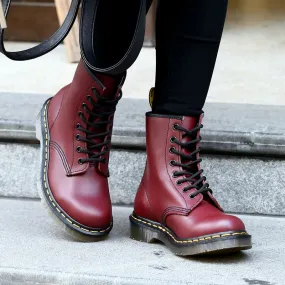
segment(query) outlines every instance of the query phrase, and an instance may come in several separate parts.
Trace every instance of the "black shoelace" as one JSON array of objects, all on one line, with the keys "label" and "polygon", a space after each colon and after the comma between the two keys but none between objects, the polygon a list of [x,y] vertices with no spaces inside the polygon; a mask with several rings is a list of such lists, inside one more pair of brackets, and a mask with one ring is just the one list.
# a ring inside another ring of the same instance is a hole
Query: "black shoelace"
[{"label": "black shoelace", "polygon": [[[86,133],[86,138],[81,136],[78,133],[75,138],[79,141],[86,142],[88,148],[77,147],[77,152],[82,153],[88,154],[88,158],[81,158],[77,161],[81,164],[89,162],[93,163],[97,162],[106,163],[105,159],[101,156],[110,151],[108,146],[111,141],[111,136],[113,125],[113,119],[116,108],[117,102],[123,97],[121,92],[117,99],[112,99],[106,98],[100,95],[95,88],[91,88],[93,92],[98,101],[96,103],[92,97],[88,94],[87,99],[92,106],[92,110],[89,109],[86,104],[83,103],[82,107],[89,115],[89,119],[87,120],[84,115],[83,112],[79,112],[79,116],[84,123],[86,124],[86,128],[84,128],[79,124],[77,125],[77,129],[82,132]],[[106,125],[110,124],[109,130],[106,130]],[[100,142],[95,142],[94,139],[99,139]],[[89,129],[94,129],[97,131],[92,131]]]},{"label": "black shoelace", "polygon": [[[179,177],[184,176],[184,178],[177,180],[177,184],[181,185],[179,184],[190,182],[190,184],[182,189],[186,192],[192,189],[198,189],[190,195],[190,198],[194,198],[196,196],[200,193],[205,193],[209,191],[212,193],[212,191],[209,187],[209,183],[202,183],[206,181],[206,177],[202,175],[203,169],[195,171],[197,169],[197,165],[203,160],[201,158],[197,159],[197,155],[200,151],[200,148],[196,148],[196,144],[200,142],[201,138],[197,138],[197,133],[204,125],[199,125],[191,130],[188,130],[176,124],[172,127],[177,130],[183,132],[183,137],[190,137],[191,141],[184,143],[178,140],[177,138],[173,137],[171,139],[172,142],[178,145],[182,148],[190,150],[195,148],[195,150],[189,154],[187,154],[177,151],[173,146],[169,151],[180,156],[181,158],[181,163],[173,160],[169,163],[174,166],[178,166],[182,167],[183,171],[175,171],[173,174],[174,177]],[[183,161],[187,161],[187,163],[182,163]],[[193,139],[194,135],[196,137]]]}]

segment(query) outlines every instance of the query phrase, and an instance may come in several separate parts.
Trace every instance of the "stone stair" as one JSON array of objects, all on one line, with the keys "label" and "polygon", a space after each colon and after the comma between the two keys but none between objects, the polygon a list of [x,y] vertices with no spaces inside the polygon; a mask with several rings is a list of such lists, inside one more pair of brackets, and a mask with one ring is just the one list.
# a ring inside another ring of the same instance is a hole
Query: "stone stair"
[{"label": "stone stair", "polygon": [[241,285],[267,285],[284,284],[285,224],[285,196],[284,191],[285,177],[285,123],[285,107],[242,104],[210,103],[206,104],[202,147],[203,167],[214,193],[226,211],[243,215],[249,232],[253,235],[254,246],[252,250],[238,255],[215,258],[181,258],[174,256],[161,244],[146,245],[128,239],[128,220],[134,196],[141,177],[145,162],[145,144],[144,113],[150,109],[147,100],[133,99],[122,99],[118,107],[115,123],[110,168],[111,175],[110,182],[112,200],[115,207],[114,215],[115,226],[108,241],[92,244],[83,244],[71,240],[59,231],[52,223],[40,206],[36,185],[39,145],[35,135],[35,118],[43,103],[50,95],[3,93],[0,96],[0,151],[1,157],[0,180],[0,220],[2,227],[0,238],[0,285],[21,284],[69,285],[110,284],[169,284],[222,285],[226,284]]},{"label": "stone stair", "polygon": [[281,218],[254,216],[241,216],[254,238],[253,249],[244,253],[221,257],[208,257],[184,258],[175,256],[161,244],[146,244],[131,240],[128,236],[128,215],[132,212],[130,207],[114,207],[114,227],[108,239],[104,241],[95,243],[84,243],[76,242],[66,237],[48,217],[38,201],[0,199],[1,214],[0,219],[1,226],[0,245],[0,285],[131,285],[262,285],[284,285],[284,261],[285,241],[284,237],[285,219]]}]

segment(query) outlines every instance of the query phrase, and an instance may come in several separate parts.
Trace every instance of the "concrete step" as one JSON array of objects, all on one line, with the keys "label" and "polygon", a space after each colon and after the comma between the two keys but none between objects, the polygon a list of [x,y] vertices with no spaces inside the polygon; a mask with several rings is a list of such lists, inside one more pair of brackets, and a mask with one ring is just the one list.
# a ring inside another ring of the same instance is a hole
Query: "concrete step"
[{"label": "concrete step", "polygon": [[[206,116],[205,125],[202,134],[204,141],[202,145],[204,162],[202,166],[216,196],[226,211],[241,213],[253,213],[275,215],[285,215],[285,202],[283,173],[285,173],[285,124],[276,124],[285,120],[285,107],[234,104],[225,104],[207,103],[205,109]],[[6,94],[0,94],[0,149],[2,165],[0,175],[0,196],[9,197],[38,198],[36,187],[36,173],[38,169],[38,142],[35,137],[34,122],[37,114],[48,95]],[[145,144],[144,113],[149,109],[147,100],[124,99],[119,106],[115,122],[113,143],[114,148],[111,154],[110,170],[111,174],[110,183],[111,194],[113,203],[119,205],[131,205],[133,201],[145,164]]]},{"label": "concrete step", "polygon": [[[285,106],[274,106],[243,104],[211,103],[206,103],[204,110],[205,112],[204,128],[202,131],[203,142],[202,147],[205,152],[215,152],[257,155],[264,156],[280,156],[285,157],[285,123]],[[35,134],[35,119],[45,100],[52,96],[40,94],[39,95],[31,94],[0,93],[0,140],[37,142]],[[121,101],[118,106],[115,121],[113,141],[114,146],[140,149],[145,147],[145,112],[150,110],[148,100],[127,98]]]},{"label": "concrete step", "polygon": [[50,219],[38,201],[0,199],[1,214],[0,219],[1,226],[0,245],[0,285],[7,285],[98,285],[109,285],[113,284],[122,285],[156,285],[160,284],[199,285],[247,285],[251,284],[282,285],[285,278],[284,266],[285,244],[284,234],[285,228],[285,218],[253,216],[239,216],[245,221],[248,231],[253,235],[253,249],[234,255],[219,257],[209,257],[183,258],[175,256],[162,244],[146,244],[131,240],[129,234],[128,215],[132,212],[132,208],[120,207],[114,207],[114,228],[107,240],[95,243],[81,243],[73,241],[62,232]]},{"label": "concrete step", "polygon": [[[201,157],[204,159],[203,164],[207,178],[217,198],[226,211],[240,213],[254,213],[276,215],[285,215],[284,175],[285,171],[285,163],[284,159],[263,158],[240,156],[226,156],[205,154]],[[39,198],[36,187],[36,180],[38,168],[39,146],[35,145],[11,143],[0,143],[0,149],[2,165],[0,175],[0,196],[11,197]],[[145,160],[145,151],[113,149],[110,159],[110,187],[112,202],[119,205],[130,205],[133,203],[135,194],[144,170]]]}]

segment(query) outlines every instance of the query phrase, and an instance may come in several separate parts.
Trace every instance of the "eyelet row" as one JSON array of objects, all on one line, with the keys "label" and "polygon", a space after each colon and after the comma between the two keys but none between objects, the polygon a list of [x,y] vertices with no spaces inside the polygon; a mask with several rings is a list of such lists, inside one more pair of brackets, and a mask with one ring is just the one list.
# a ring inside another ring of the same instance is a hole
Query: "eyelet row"
[{"label": "eyelet row", "polygon": [[[171,160],[169,164],[174,167],[175,165],[173,164],[177,161],[174,160]],[[178,178],[175,174],[176,171],[173,171],[172,174],[173,179],[174,178]],[[177,185],[181,185],[182,184],[178,179],[176,182]],[[190,195],[190,197],[189,195],[190,199],[194,199],[195,198]],[[186,192],[185,188],[183,188],[182,191],[185,192]]]},{"label": "eyelet row", "polygon": [[[83,160],[84,159],[80,158],[79,157],[78,162],[81,166],[83,164]],[[80,153],[81,153],[81,149],[82,150],[80,146],[79,145],[76,149],[77,152]],[[82,103],[82,108],[85,109],[87,108],[87,104],[86,103]],[[83,114],[84,115],[82,111],[80,111],[79,110],[78,115],[80,118]],[[76,129],[80,129],[81,127],[82,126],[78,123],[77,122]],[[78,134],[76,134],[76,140],[79,141],[80,135]],[[91,98],[91,96],[89,95],[87,95],[87,99],[90,100]],[[104,157],[104,161],[103,159],[102,163],[106,163],[106,159]]]}]

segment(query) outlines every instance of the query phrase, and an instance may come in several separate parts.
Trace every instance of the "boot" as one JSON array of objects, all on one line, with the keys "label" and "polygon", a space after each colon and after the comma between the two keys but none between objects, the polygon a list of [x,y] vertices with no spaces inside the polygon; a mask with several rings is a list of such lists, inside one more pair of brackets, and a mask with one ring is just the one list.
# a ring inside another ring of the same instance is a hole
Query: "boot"
[{"label": "boot", "polygon": [[112,230],[112,211],[107,178],[109,177],[108,165],[114,114],[117,103],[121,97],[121,87],[125,78],[125,75],[117,79],[104,75],[93,75],[80,61],[72,82],[59,91],[54,97],[46,101],[39,115],[37,122],[37,136],[41,143],[41,157],[40,178],[38,187],[42,200],[51,214],[64,230],[77,239],[85,241],[102,239]]},{"label": "boot", "polygon": [[139,241],[150,242],[157,240],[162,242],[178,255],[194,255],[212,253],[234,252],[251,248],[251,237],[246,231],[243,222],[237,217],[225,214],[214,197],[200,167],[201,158],[199,156],[200,129],[203,127],[201,123],[203,115],[196,117],[161,115],[150,113],[146,113],[146,138],[147,160],[145,171],[134,202],[134,211],[130,218],[131,238]]}]

